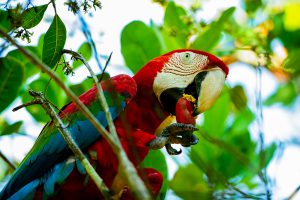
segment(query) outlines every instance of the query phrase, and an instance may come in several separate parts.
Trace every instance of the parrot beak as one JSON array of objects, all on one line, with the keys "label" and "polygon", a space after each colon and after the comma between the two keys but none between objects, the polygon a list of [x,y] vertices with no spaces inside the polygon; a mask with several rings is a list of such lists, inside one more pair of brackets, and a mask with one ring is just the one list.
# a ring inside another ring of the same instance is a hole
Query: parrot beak
[{"label": "parrot beak", "polygon": [[190,95],[194,97],[196,100],[195,105],[195,109],[193,115],[196,116],[210,108],[220,94],[223,87],[225,81],[226,75],[219,67],[215,67],[208,70],[200,72],[196,75],[192,83],[188,85],[189,86],[185,89],[185,93]]}]

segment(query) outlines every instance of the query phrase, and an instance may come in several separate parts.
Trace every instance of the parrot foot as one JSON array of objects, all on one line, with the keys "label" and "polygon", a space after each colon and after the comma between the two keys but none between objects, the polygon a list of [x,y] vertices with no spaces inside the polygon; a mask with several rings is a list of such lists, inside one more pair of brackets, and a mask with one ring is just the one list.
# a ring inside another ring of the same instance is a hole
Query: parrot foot
[{"label": "parrot foot", "polygon": [[165,146],[166,149],[169,155],[178,155],[182,153],[182,150],[180,149],[178,150],[172,147],[173,146],[169,143],[168,142]]},{"label": "parrot foot", "polygon": [[198,139],[193,133],[193,131],[199,130],[190,124],[175,123],[170,125],[165,128],[160,136],[156,137],[156,139],[152,140],[148,145],[150,149],[160,149],[164,147],[165,146],[167,151],[169,155],[177,155],[181,153],[182,151],[181,149],[179,150],[174,149],[171,144],[180,144],[184,147],[188,147],[192,145],[194,145],[198,143]]}]

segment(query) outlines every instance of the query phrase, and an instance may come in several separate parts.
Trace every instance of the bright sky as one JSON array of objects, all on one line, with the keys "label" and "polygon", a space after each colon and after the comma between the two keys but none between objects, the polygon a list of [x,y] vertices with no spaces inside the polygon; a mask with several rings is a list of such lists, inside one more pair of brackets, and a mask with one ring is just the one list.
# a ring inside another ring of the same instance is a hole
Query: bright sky
[{"label": "bright sky", "polygon": [[[148,25],[151,19],[156,23],[161,24],[163,19],[163,9],[158,5],[149,0],[128,0],[124,1],[116,0],[101,0],[103,8],[96,13],[94,13],[94,17],[87,19],[99,52],[102,55],[107,55],[113,51],[113,56],[111,62],[112,66],[108,70],[112,75],[120,73],[131,73],[121,67],[124,63],[120,49],[120,34],[123,27],[133,20],[139,20],[143,21]],[[300,153],[300,149],[296,147],[288,147],[284,152],[280,159],[274,159],[268,169],[268,173],[273,180],[275,180],[273,189],[274,195],[274,199],[281,199],[292,193],[292,192],[300,183],[300,162],[299,157]],[[282,109],[279,105],[268,108],[264,107],[263,113],[264,115],[264,130],[266,143],[268,144],[274,141],[285,140],[292,136],[296,136],[298,130],[300,130],[300,103],[289,110]],[[253,111],[255,107],[255,86],[256,74],[254,70],[244,65],[239,64],[235,64],[230,67],[230,73],[228,77],[228,82],[232,87],[236,84],[241,84],[245,87],[250,103],[250,107]],[[0,148],[3,153],[9,157],[21,160],[33,144],[33,140],[27,137],[18,137],[14,138],[2,137],[0,141]],[[66,11],[66,7],[62,5],[58,5],[58,13],[65,23],[67,27],[68,33],[70,33],[70,27],[78,26],[78,31],[74,33],[74,37],[67,40],[66,47],[71,49],[76,50],[85,39],[80,30],[80,24],[78,19],[74,17],[72,13]],[[199,13],[197,17],[211,20],[221,12],[219,11],[231,6],[239,6],[239,0],[217,0],[213,1],[208,1],[204,6],[204,12]],[[8,111],[6,117],[12,121],[25,120],[27,124],[24,127],[28,133],[37,136],[41,130],[42,126],[37,127],[34,122],[25,110],[21,110],[16,113]],[[277,86],[277,82],[269,72],[263,70],[262,77],[262,95],[264,99],[273,92]],[[43,23],[32,30],[36,33],[32,40],[34,44],[41,30],[47,30],[49,24]],[[252,130],[254,138],[257,138],[257,127],[253,125]],[[86,70],[80,70],[80,76],[85,77],[83,74],[89,75]],[[172,167],[169,174],[173,177],[176,168]],[[179,4],[186,4],[190,1],[184,0],[180,0]],[[18,99],[9,110],[16,105],[22,104]],[[78,82],[81,79],[75,76],[74,81]],[[95,61],[91,61],[91,65],[96,66]],[[169,164],[172,165],[172,160],[168,159]],[[300,193],[295,199],[300,198]],[[46,13],[52,13],[48,9]],[[240,13],[239,8],[236,14]],[[35,1],[39,5],[39,1]]]}]

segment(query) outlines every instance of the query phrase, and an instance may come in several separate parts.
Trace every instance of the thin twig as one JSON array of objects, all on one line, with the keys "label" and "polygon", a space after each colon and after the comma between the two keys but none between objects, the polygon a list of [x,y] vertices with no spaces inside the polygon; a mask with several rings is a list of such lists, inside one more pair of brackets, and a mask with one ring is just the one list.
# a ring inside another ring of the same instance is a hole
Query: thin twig
[{"label": "thin twig", "polygon": [[102,71],[101,75],[99,79],[99,82],[101,82],[104,76],[105,71],[111,59],[112,55],[113,52],[111,52],[107,60],[106,61],[105,65]]},{"label": "thin twig", "polygon": [[[89,110],[78,98],[59,78],[50,68],[40,61],[41,60],[26,49],[21,46],[0,27],[0,34],[4,37],[20,50],[20,52],[30,60],[34,65],[40,69],[45,73],[51,77],[52,77],[59,87],[63,89],[68,97],[75,103],[77,107],[82,113],[94,126],[104,138],[111,146],[114,152],[117,156],[119,160],[120,165],[119,169],[123,171],[120,172],[124,173],[130,188],[136,198],[136,199],[147,200],[152,198],[146,188],[144,183],[137,174],[137,172],[134,166],[129,160],[120,143],[115,141],[115,137],[108,133],[108,132],[98,121],[92,114]],[[101,88],[100,92],[103,90]]]},{"label": "thin twig", "polygon": [[15,112],[24,107],[29,107],[27,106],[38,104],[38,101],[34,100],[32,101],[31,101],[27,103],[20,105],[12,109],[13,112]]},{"label": "thin twig", "polygon": [[104,182],[97,173],[78,146],[74,140],[71,136],[69,129],[62,127],[66,127],[60,118],[51,104],[45,97],[42,93],[30,90],[29,93],[34,99],[32,102],[25,105],[23,107],[35,104],[40,104],[46,112],[51,118],[55,124],[55,125],[63,137],[69,147],[82,164],[85,169],[96,185],[101,192],[105,199],[111,199],[110,191],[104,183]]},{"label": "thin twig", "polygon": [[11,169],[15,170],[16,168],[16,166],[3,154],[0,150],[0,158],[1,158],[8,164]]},{"label": "thin twig", "polygon": [[271,200],[272,193],[269,184],[268,176],[265,167],[266,160],[265,155],[265,146],[264,137],[263,120],[263,116],[262,95],[262,73],[261,64],[259,63],[256,69],[256,92],[255,90],[256,96],[256,107],[257,115],[256,120],[258,128],[259,138],[259,158],[261,171],[258,174],[264,185],[266,193],[266,196],[267,200]]},{"label": "thin twig", "polygon": [[300,184],[293,192],[286,200],[292,200],[300,190]]},{"label": "thin twig", "polygon": [[130,186],[134,185],[138,185],[140,186],[142,190],[134,190],[130,188],[133,195],[139,198],[144,199],[150,199],[150,196],[148,191],[146,188],[144,183],[137,174],[137,172],[135,168],[131,162],[127,159],[123,159],[126,157],[127,158],[126,154],[123,150],[114,125],[113,120],[109,111],[109,107],[108,105],[102,89],[100,86],[99,82],[97,77],[90,66],[80,54],[71,50],[64,49],[62,53],[67,53],[82,61],[85,66],[86,66],[95,82],[97,90],[98,90],[98,95],[100,103],[104,111],[108,124],[109,129],[114,141],[118,146],[120,150],[116,153],[119,161],[120,167],[123,171],[128,182]]},{"label": "thin twig", "polygon": [[56,6],[55,1],[56,0],[51,0],[51,2],[53,6],[55,14],[57,14]]}]

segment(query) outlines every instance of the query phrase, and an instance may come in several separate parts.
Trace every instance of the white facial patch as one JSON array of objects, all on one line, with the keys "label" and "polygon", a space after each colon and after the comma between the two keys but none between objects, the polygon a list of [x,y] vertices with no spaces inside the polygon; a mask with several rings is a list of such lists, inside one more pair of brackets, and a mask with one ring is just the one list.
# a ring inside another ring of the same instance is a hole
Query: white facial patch
[{"label": "white facial patch", "polygon": [[169,73],[158,73],[154,81],[153,90],[158,98],[159,96],[160,98],[161,93],[166,90],[172,88],[184,88],[192,82],[197,74],[186,75],[185,74],[184,79],[182,75],[180,75]]},{"label": "white facial patch", "polygon": [[201,71],[203,71],[203,68],[207,65],[209,61],[207,56],[195,53],[190,51],[175,53],[170,57],[169,61],[165,64],[160,73],[158,73],[154,80],[153,89],[159,100],[161,93],[167,89],[174,88],[186,88],[194,79],[197,74]]},{"label": "white facial patch", "polygon": [[165,65],[162,70],[162,72],[175,74],[184,76],[187,75],[194,74],[202,70],[208,63],[208,57],[203,55],[194,53],[189,51],[185,51],[187,52],[175,53],[173,54]]}]

